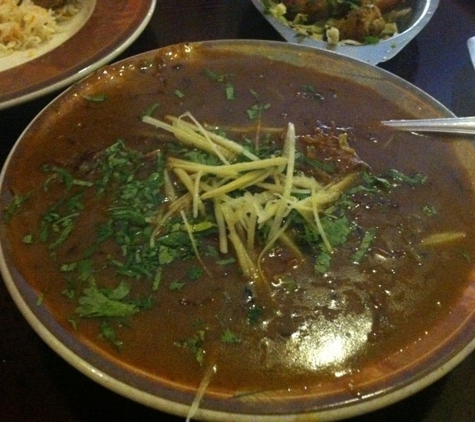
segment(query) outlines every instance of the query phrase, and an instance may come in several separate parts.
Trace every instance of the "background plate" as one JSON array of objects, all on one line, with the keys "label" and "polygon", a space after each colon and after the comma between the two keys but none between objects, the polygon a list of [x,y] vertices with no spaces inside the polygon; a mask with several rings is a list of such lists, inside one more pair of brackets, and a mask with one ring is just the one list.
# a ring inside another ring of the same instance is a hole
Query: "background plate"
[{"label": "background plate", "polygon": [[[137,38],[147,25],[155,9],[156,0],[100,0],[95,2],[94,9],[91,15],[75,34],[60,45],[52,50],[27,62],[0,72],[0,110],[9,107],[14,106],[60,89],[76,81],[120,55]],[[88,6],[92,2],[86,1],[84,5]],[[8,56],[13,60],[13,56]]]}]

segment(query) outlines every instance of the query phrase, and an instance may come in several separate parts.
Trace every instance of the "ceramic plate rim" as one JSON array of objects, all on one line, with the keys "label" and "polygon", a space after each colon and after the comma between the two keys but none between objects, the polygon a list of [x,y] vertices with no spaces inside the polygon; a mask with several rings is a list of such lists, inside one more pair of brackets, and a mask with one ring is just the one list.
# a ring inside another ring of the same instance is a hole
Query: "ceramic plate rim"
[{"label": "ceramic plate rim", "polygon": [[[138,13],[136,18],[131,21],[118,33],[113,35],[111,44],[101,51],[102,46],[97,47],[88,58],[77,57],[63,69],[40,81],[29,81],[23,77],[21,86],[13,90],[8,87],[8,82],[2,83],[2,75],[9,77],[34,62],[35,66],[44,67],[48,70],[50,63],[56,56],[61,54],[61,50],[57,47],[52,50],[21,65],[0,72],[0,86],[4,91],[0,90],[0,110],[16,106],[35,99],[63,88],[77,81],[91,72],[107,64],[119,55],[136,40],[146,27],[150,21],[156,6],[156,0],[150,0],[134,2],[134,0],[125,0],[125,5],[135,8],[134,13]],[[112,8],[117,0],[97,0],[92,13],[90,17],[74,35],[61,44],[65,49],[74,40],[81,38],[88,40],[91,36],[90,31],[96,31],[95,27],[87,24],[98,12],[98,5],[102,8]],[[107,22],[104,22],[104,28],[108,28]]]}]

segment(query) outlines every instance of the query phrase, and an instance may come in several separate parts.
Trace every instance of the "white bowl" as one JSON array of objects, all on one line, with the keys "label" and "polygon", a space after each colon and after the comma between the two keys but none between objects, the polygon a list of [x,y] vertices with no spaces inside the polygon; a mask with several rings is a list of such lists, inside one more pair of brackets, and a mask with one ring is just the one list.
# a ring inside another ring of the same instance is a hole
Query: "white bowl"
[{"label": "white bowl", "polygon": [[269,14],[264,12],[264,5],[262,0],[252,0],[253,4],[263,15],[267,20],[280,34],[285,40],[291,43],[299,44],[325,50],[329,50],[375,65],[379,63],[387,61],[397,55],[426,25],[434,14],[439,4],[439,0],[411,0],[407,3],[412,9],[412,17],[410,25],[400,33],[376,44],[366,45],[332,45],[326,42],[313,39],[308,37],[304,38],[297,35],[296,31],[291,28]]}]

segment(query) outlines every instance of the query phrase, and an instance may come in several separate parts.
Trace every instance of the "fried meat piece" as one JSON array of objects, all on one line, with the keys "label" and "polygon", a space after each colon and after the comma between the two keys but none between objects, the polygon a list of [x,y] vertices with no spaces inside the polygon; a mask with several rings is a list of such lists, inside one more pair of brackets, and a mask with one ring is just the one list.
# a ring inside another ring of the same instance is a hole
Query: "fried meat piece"
[{"label": "fried meat piece", "polygon": [[339,31],[341,40],[349,39],[364,42],[367,37],[373,36],[377,37],[381,34],[385,27],[385,21],[379,8],[373,5],[366,5],[368,6],[361,7],[351,12],[343,19],[337,22],[335,26]]},{"label": "fried meat piece", "polygon": [[34,3],[38,6],[48,9],[55,8],[63,6],[66,2],[66,0],[33,0]]},{"label": "fried meat piece", "polygon": [[316,160],[322,164],[322,169],[315,165],[305,170],[306,174],[312,175],[317,180],[324,183],[327,183],[336,178],[341,178],[349,174],[357,172],[364,169],[368,169],[369,165],[358,157],[354,149],[349,146],[347,142],[347,133],[337,135],[333,133],[327,133],[323,130],[316,128],[315,133],[301,136],[300,139],[304,148],[303,154],[312,160]]},{"label": "fried meat piece", "polygon": [[327,0],[283,0],[282,2],[286,7],[288,16],[291,20],[298,14],[300,13],[308,15],[310,21],[315,21],[321,19],[327,19],[331,17],[343,17],[349,10],[349,5],[344,3],[335,2],[331,2]]},{"label": "fried meat piece", "polygon": [[[293,19],[298,13],[307,14],[310,22],[322,19],[338,18],[339,19],[344,17],[353,10],[358,10],[353,8],[350,2],[327,0],[281,0],[287,9],[288,18]],[[388,12],[403,4],[406,0],[361,0],[358,6],[362,7],[371,6],[377,6],[382,13]]]}]

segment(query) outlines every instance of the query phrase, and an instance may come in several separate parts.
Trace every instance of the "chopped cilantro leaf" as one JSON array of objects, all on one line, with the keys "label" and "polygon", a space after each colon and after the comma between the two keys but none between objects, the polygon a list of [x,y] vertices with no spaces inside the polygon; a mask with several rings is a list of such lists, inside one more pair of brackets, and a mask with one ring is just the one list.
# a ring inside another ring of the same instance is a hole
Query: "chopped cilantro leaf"
[{"label": "chopped cilantro leaf", "polygon": [[376,231],[375,229],[371,229],[366,231],[363,237],[360,245],[357,251],[353,256],[353,262],[360,263],[368,251],[372,242],[376,235]]},{"label": "chopped cilantro leaf", "polygon": [[203,347],[205,338],[205,330],[198,330],[196,335],[185,340],[181,342],[175,342],[176,346],[187,349],[193,354],[197,362],[202,365],[204,361],[204,355],[205,355]]},{"label": "chopped cilantro leaf", "polygon": [[225,74],[218,74],[210,69],[208,68],[204,68],[203,71],[203,73],[206,77],[215,82],[221,83],[225,81],[226,81],[227,75]]},{"label": "chopped cilantro leaf", "polygon": [[322,221],[323,230],[326,234],[327,238],[332,246],[336,246],[343,245],[346,241],[349,235],[352,231],[353,227],[349,220],[347,216],[343,216],[339,218],[334,218],[330,217],[322,218],[321,223]]},{"label": "chopped cilantro leaf", "polygon": [[80,306],[76,308],[76,313],[80,316],[85,318],[108,317],[125,317],[130,316],[138,312],[139,308],[134,304],[121,301],[128,295],[129,290],[122,282],[117,288],[109,292],[100,291],[97,287],[93,286],[84,289],[83,294],[78,301]]},{"label": "chopped cilantro leaf", "polygon": [[430,205],[427,205],[422,208],[423,213],[427,216],[433,216],[437,214],[437,211],[435,207]]},{"label": "chopped cilantro leaf", "polygon": [[159,287],[162,277],[162,267],[158,267],[154,278],[153,281],[153,285],[152,287],[155,292]]},{"label": "chopped cilantro leaf", "polygon": [[252,305],[247,314],[247,319],[250,324],[254,324],[258,322],[262,316],[263,310],[261,306],[256,305]]},{"label": "chopped cilantro leaf", "polygon": [[363,185],[358,186],[351,191],[355,192],[359,190],[366,190],[372,192],[377,192],[381,190],[381,189],[388,190],[392,187],[390,181],[383,177],[377,176],[363,171],[362,176],[364,183]]},{"label": "chopped cilantro leaf", "polygon": [[114,329],[107,321],[102,321],[100,325],[100,328],[101,336],[107,340],[114,346],[118,349],[121,349],[123,346],[123,342],[117,339],[115,330]]},{"label": "chopped cilantro leaf", "polygon": [[304,160],[306,164],[315,168],[323,171],[329,174],[330,174],[334,173],[335,169],[335,165],[331,162],[326,161],[322,161],[311,158],[307,156],[304,156],[303,160]]},{"label": "chopped cilantro leaf", "polygon": [[31,194],[27,194],[19,196],[15,196],[8,206],[3,212],[3,219],[5,222],[9,222],[16,213],[18,213],[22,205],[25,201],[29,199],[30,195]]},{"label": "chopped cilantro leaf", "polygon": [[80,186],[84,186],[88,187],[92,186],[92,183],[84,180],[77,179],[73,176],[71,172],[63,168],[55,166],[51,168],[45,165],[44,170],[51,172],[54,174],[46,181],[45,185],[45,189],[48,183],[55,179],[59,179],[65,186],[68,191],[75,185]]},{"label": "chopped cilantro leaf", "polygon": [[22,238],[22,242],[26,244],[32,244],[34,241],[33,235],[32,234],[28,234],[26,235]]},{"label": "chopped cilantro leaf", "polygon": [[177,281],[172,281],[169,285],[169,290],[172,291],[178,291],[182,289],[185,285],[186,284],[185,282]]},{"label": "chopped cilantro leaf", "polygon": [[164,265],[169,264],[177,257],[179,256],[179,254],[177,250],[164,245],[159,247],[159,254],[158,256],[160,265]]},{"label": "chopped cilantro leaf", "polygon": [[220,255],[216,247],[209,245],[208,244],[206,252],[208,256],[214,258],[214,259],[218,259]]},{"label": "chopped cilantro leaf", "polygon": [[421,174],[416,174],[412,176],[410,176],[406,175],[399,171],[394,169],[392,169],[388,171],[388,176],[392,178],[391,179],[397,183],[401,184],[404,183],[408,184],[412,186],[424,183],[426,180],[426,176]]},{"label": "chopped cilantro leaf", "polygon": [[270,104],[265,104],[257,103],[252,106],[246,110],[247,117],[251,120],[256,120],[260,119],[261,116],[263,111],[268,109],[270,108]]},{"label": "chopped cilantro leaf", "polygon": [[217,264],[223,266],[232,264],[236,262],[236,259],[234,257],[230,257],[228,258],[216,260]]},{"label": "chopped cilantro leaf", "polygon": [[372,45],[377,44],[378,44],[380,40],[379,37],[375,36],[365,36],[364,39],[364,44]]},{"label": "chopped cilantro leaf", "polygon": [[188,269],[187,274],[188,279],[192,280],[196,280],[200,278],[203,274],[204,272],[203,268],[199,267],[190,267],[192,268]]},{"label": "chopped cilantro leaf", "polygon": [[226,94],[226,98],[231,101],[236,99],[234,87],[231,83],[227,83],[225,89]]},{"label": "chopped cilantro leaf", "polygon": [[331,261],[331,254],[325,251],[322,251],[317,255],[315,263],[314,268],[317,273],[323,274],[327,272],[329,270]]},{"label": "chopped cilantro leaf", "polygon": [[153,103],[142,112],[141,117],[146,116],[151,116],[158,107],[160,106],[159,103]]},{"label": "chopped cilantro leaf", "polygon": [[180,98],[180,99],[185,97],[185,95],[181,90],[177,89],[174,92],[175,95],[179,98]]},{"label": "chopped cilantro leaf", "polygon": [[38,296],[36,303],[36,306],[41,306],[43,303],[44,297],[44,293],[40,293]]},{"label": "chopped cilantro leaf", "polygon": [[313,85],[308,85],[308,84],[302,86],[302,90],[305,96],[307,97],[321,101],[325,99],[325,97],[320,93],[319,93]]},{"label": "chopped cilantro leaf", "polygon": [[229,344],[233,344],[240,343],[241,341],[237,336],[237,335],[230,330],[228,329],[227,328],[221,336],[221,341],[224,343]]},{"label": "chopped cilantro leaf", "polygon": [[96,103],[105,101],[107,99],[107,95],[105,94],[95,94],[93,95],[83,95],[83,98],[88,101],[91,102],[96,102]]},{"label": "chopped cilantro leaf", "polygon": [[183,153],[184,157],[190,161],[202,164],[209,165],[217,165],[221,164],[221,162],[218,157],[202,152],[204,151],[194,150],[190,150]]}]

